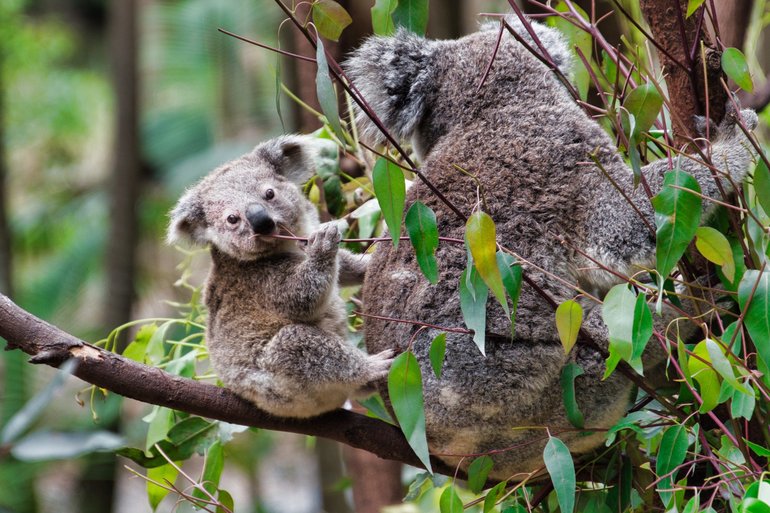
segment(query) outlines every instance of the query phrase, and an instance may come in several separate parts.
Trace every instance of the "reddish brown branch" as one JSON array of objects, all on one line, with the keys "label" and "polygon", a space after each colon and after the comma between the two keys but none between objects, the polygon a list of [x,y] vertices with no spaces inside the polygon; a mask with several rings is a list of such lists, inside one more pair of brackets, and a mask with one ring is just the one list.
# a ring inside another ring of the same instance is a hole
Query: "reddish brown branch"
[{"label": "reddish brown branch", "polygon": [[[252,427],[324,437],[375,454],[380,457],[422,467],[398,428],[382,421],[341,409],[311,419],[289,419],[274,417],[260,410],[227,389],[169,374],[161,370],[140,364],[82,341],[20,308],[4,295],[0,294],[0,334],[8,343],[8,349],[19,349],[30,355],[30,363],[42,363],[56,367],[70,358],[77,358],[78,364],[75,375],[85,381],[123,396],[147,403],[166,407],[204,417]],[[448,475],[455,475],[455,469],[433,459],[433,471]]]},{"label": "reddish brown branch", "polygon": [[[706,115],[716,122],[720,122],[725,112],[727,96],[720,86],[719,81],[723,76],[721,68],[721,53],[711,41],[705,26],[705,7],[700,8],[688,18],[684,19],[687,3],[683,0],[642,0],[640,4],[643,13],[648,22],[652,36],[656,42],[655,46],[665,48],[666,52],[660,52],[659,57],[665,73],[672,112],[672,118],[677,147],[686,144],[686,137],[692,137],[696,132],[694,128],[694,115]],[[701,41],[704,46],[705,66],[701,56]],[[683,68],[680,63],[685,63],[688,68]]]}]

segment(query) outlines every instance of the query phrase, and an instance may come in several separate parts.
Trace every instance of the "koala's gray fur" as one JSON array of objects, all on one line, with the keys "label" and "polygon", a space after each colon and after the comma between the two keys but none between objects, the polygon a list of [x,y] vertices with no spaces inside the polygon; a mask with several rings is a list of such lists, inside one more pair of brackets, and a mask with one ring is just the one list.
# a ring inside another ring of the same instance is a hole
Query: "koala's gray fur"
[{"label": "koala's gray fur", "polygon": [[[211,363],[224,384],[259,407],[277,416],[290,417],[309,417],[340,407],[348,397],[361,397],[374,392],[376,381],[386,376],[391,360],[392,350],[370,357],[346,343],[346,315],[344,305],[338,294],[338,281],[349,284],[362,281],[366,263],[364,257],[338,249],[340,234],[334,225],[319,226],[317,210],[297,186],[313,176],[319,143],[307,137],[284,136],[259,145],[254,151],[215,170],[186,192],[172,212],[169,242],[188,239],[196,244],[211,244],[212,265],[205,289],[205,300],[208,310],[207,341]],[[279,232],[310,238],[304,252],[295,241],[261,236]]]},{"label": "koala's gray fur", "polygon": [[[491,71],[480,91],[476,91],[495,46],[497,31],[483,30],[457,40],[429,41],[402,30],[392,37],[370,37],[345,64],[348,75],[381,120],[398,138],[411,139],[422,159],[422,171],[445,196],[467,215],[478,208],[477,182],[457,169],[477,175],[487,211],[496,222],[499,242],[541,267],[601,298],[620,281],[571,249],[577,246],[610,268],[627,275],[654,266],[655,237],[588,156],[592,153],[654,227],[654,212],[642,188],[633,188],[632,174],[607,133],[577,106],[557,77],[506,32]],[[553,309],[526,283],[520,297],[513,341],[510,322],[494,299],[487,303],[486,357],[481,355],[469,335],[448,333],[446,360],[440,380],[431,371],[427,352],[431,341],[441,330],[418,330],[418,326],[367,318],[365,336],[369,351],[404,350],[410,339],[422,367],[428,440],[431,451],[452,465],[465,456],[509,448],[494,455],[493,477],[519,479],[541,467],[546,425],[577,453],[592,450],[605,439],[602,430],[586,435],[575,433],[566,417],[559,380],[563,366],[576,361],[586,372],[576,380],[576,396],[587,427],[608,428],[626,412],[633,384],[618,372],[602,382],[605,361],[598,351],[580,344],[565,356],[556,331]],[[367,313],[449,327],[463,327],[457,283],[466,263],[465,247],[442,243],[437,252],[440,280],[433,286],[420,273],[410,245],[382,245],[375,252],[364,284],[364,299]],[[740,183],[754,157],[753,149],[735,123],[735,111],[720,126],[711,148],[713,164]],[[418,199],[436,211],[441,236],[463,238],[465,224],[418,180],[408,192],[407,206]],[[569,71],[570,51],[557,30],[532,23],[540,39],[561,69]],[[682,158],[676,164],[697,178],[705,196],[721,197],[710,171],[698,159]],[[574,290],[526,265],[525,273],[558,303],[575,296]],[[585,331],[605,350],[609,343],[600,310],[586,303]],[[650,188],[656,194],[670,165],[665,158],[642,169]],[[665,353],[653,339],[645,364],[659,363]],[[369,139],[382,140],[361,112],[357,117]],[[748,127],[754,128],[758,119],[751,110],[739,113]],[[677,315],[665,310],[656,327],[663,328]],[[530,39],[519,20],[508,19],[521,36]],[[691,323],[681,323],[682,337],[694,331]],[[722,179],[722,187],[731,191],[730,182]]]}]

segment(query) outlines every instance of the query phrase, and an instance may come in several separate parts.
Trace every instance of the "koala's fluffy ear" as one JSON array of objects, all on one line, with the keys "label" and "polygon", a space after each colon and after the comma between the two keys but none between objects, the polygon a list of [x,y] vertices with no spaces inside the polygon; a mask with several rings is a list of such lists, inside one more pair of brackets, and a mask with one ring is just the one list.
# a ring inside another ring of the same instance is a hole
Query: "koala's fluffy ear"
[{"label": "koala's fluffy ear", "polygon": [[[408,139],[420,123],[426,110],[428,94],[435,85],[434,76],[436,72],[433,60],[434,52],[440,43],[416,35],[402,28],[391,37],[371,37],[351,55],[344,65],[348,76],[368,104],[393,135],[402,139]],[[356,112],[356,121],[366,141],[378,142],[382,140],[382,136],[374,125],[360,109]]]},{"label": "koala's fluffy ear", "polygon": [[206,221],[203,206],[195,190],[188,190],[182,197],[169,215],[170,222],[167,233],[167,242],[172,245],[184,242],[190,242],[201,245],[206,244],[205,235]]},{"label": "koala's fluffy ear", "polygon": [[303,184],[313,176],[324,160],[337,160],[337,145],[332,141],[319,139],[311,136],[289,135],[276,138],[259,145],[254,150],[251,155],[254,158],[266,161],[277,173],[292,182],[299,185]]}]

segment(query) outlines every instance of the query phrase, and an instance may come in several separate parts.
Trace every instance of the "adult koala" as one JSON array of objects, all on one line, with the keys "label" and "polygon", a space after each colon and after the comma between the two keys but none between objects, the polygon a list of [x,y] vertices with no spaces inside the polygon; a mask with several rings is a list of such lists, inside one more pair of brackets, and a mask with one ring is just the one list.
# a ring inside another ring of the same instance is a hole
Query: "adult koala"
[{"label": "adult koala", "polygon": [[[642,188],[634,189],[632,175],[607,133],[575,104],[558,77],[506,32],[490,72],[479,88],[496,44],[497,31],[483,30],[457,40],[432,41],[401,30],[392,37],[370,37],[345,65],[352,82],[394,136],[411,140],[422,161],[422,171],[439,190],[467,216],[479,207],[479,200],[497,224],[498,241],[538,266],[525,266],[526,276],[558,303],[576,296],[573,288],[537,270],[544,269],[600,298],[619,280],[573,249],[577,247],[612,270],[629,275],[643,268],[654,268],[655,235],[588,156],[592,155],[653,227],[655,214]],[[370,354],[393,348],[403,351],[410,340],[422,367],[428,440],[431,451],[449,464],[458,464],[463,456],[494,452],[493,477],[518,479],[541,466],[547,426],[576,453],[589,451],[603,442],[602,430],[587,435],[570,431],[559,382],[562,367],[574,361],[585,371],[576,381],[576,396],[588,428],[608,428],[624,415],[631,399],[632,383],[618,371],[603,381],[605,362],[599,351],[581,343],[565,356],[555,328],[553,308],[530,286],[523,284],[512,340],[510,321],[493,298],[487,304],[486,357],[479,353],[469,334],[447,333],[446,360],[440,380],[431,372],[427,349],[439,330],[418,330],[419,326],[367,318],[365,336]],[[406,243],[396,249],[381,243],[372,258],[363,292],[367,313],[449,327],[463,327],[458,290],[459,277],[466,266],[466,251],[461,245],[441,244],[437,252],[440,280],[432,286],[418,270],[412,248]],[[739,184],[755,155],[734,120],[739,114],[733,111],[718,129],[711,149],[713,163]],[[407,206],[418,199],[436,211],[441,236],[463,238],[465,223],[418,180],[408,192]],[[537,35],[561,70],[568,74],[572,56],[558,31],[533,23]],[[705,196],[720,197],[709,169],[696,159],[680,158],[677,165],[697,178]],[[586,302],[584,328],[593,340],[606,349],[609,342],[600,309]],[[670,163],[665,158],[642,169],[653,194],[659,191]],[[361,112],[357,120],[372,143],[382,138]],[[644,364],[658,364],[665,354],[653,339]],[[508,18],[515,31],[537,48],[518,19]],[[758,119],[752,111],[741,111],[744,123],[754,129]],[[665,310],[656,327],[663,328],[677,315]],[[695,329],[690,323],[680,323],[683,335]]]}]

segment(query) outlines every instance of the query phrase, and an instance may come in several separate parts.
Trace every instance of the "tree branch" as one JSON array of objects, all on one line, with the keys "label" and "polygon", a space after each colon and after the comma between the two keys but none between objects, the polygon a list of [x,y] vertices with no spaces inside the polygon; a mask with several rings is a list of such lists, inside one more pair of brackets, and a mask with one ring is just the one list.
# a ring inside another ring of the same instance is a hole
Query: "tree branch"
[{"label": "tree branch", "polygon": [[[74,374],[84,381],[132,399],[230,423],[272,430],[324,437],[353,447],[371,452],[384,459],[399,461],[417,467],[423,466],[412,451],[399,428],[379,420],[341,409],[311,419],[290,419],[271,416],[227,389],[172,375],[161,370],[143,365],[85,342],[34,316],[13,303],[7,296],[0,294],[0,334],[8,343],[7,349],[19,349],[31,356],[30,363],[45,364],[56,367],[72,357],[79,361]],[[448,475],[455,475],[455,469],[433,458],[433,471]]]}]

